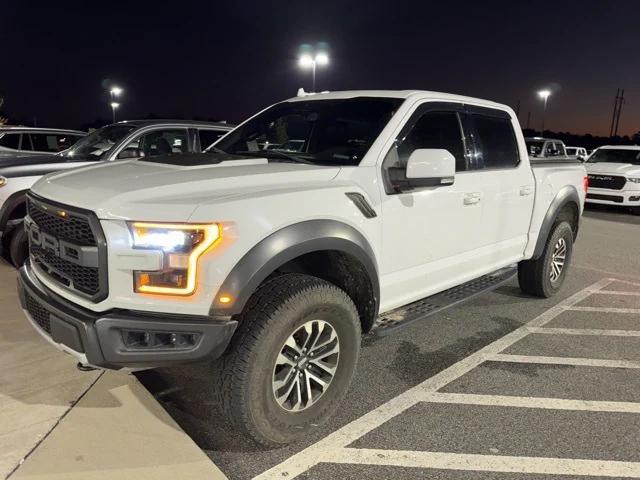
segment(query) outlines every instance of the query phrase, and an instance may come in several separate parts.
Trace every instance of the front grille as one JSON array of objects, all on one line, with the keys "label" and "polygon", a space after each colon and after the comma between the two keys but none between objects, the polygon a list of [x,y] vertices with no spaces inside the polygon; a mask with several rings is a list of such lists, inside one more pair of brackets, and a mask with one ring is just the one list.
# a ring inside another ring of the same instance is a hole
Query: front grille
[{"label": "front grille", "polygon": [[[39,205],[32,201],[28,201],[28,213],[31,218],[38,226],[42,230],[61,239],[84,246],[93,246],[97,245],[96,240],[90,225],[88,219],[76,216],[70,213],[64,208],[52,206],[49,211],[44,210],[43,205]],[[64,211],[68,216],[68,218],[63,218],[54,212]]]},{"label": "front grille", "polygon": [[37,265],[60,283],[73,288],[88,295],[93,295],[98,292],[100,287],[99,276],[99,268],[82,266],[61,258],[49,251],[37,246],[31,246],[30,251]]},{"label": "front grille", "polygon": [[594,194],[587,194],[587,199],[598,200],[609,201],[617,203],[622,203],[623,201],[623,197],[621,196],[610,195]]},{"label": "front grille", "polygon": [[588,174],[589,183],[589,187],[596,188],[600,188],[617,190],[621,190],[625,186],[626,182],[626,178],[622,176],[605,175],[595,174]]},{"label": "front grille", "polygon": [[31,317],[43,330],[51,335],[50,316],[49,312],[36,301],[29,293],[25,291],[24,293],[25,297],[26,308],[28,312]]},{"label": "front grille", "polygon": [[38,270],[55,282],[95,302],[102,300],[107,297],[107,270],[106,247],[103,233],[98,220],[93,213],[54,203],[29,194],[27,207],[28,217],[25,224],[29,235],[29,248],[31,260]]}]

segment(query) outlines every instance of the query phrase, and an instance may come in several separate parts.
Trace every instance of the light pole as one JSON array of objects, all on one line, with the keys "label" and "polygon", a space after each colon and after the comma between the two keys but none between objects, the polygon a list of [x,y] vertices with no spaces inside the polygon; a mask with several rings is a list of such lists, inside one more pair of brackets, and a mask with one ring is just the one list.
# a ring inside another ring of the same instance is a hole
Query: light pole
[{"label": "light pole", "polygon": [[123,91],[123,89],[119,87],[115,86],[113,86],[109,91],[112,110],[113,123],[115,123],[116,119],[115,114],[115,110],[119,107],[119,103],[115,102],[115,98],[119,96]]},{"label": "light pole", "polygon": [[545,116],[547,105],[548,99],[552,91],[548,90],[541,90],[537,92],[539,97],[544,100],[543,101],[543,106],[542,125],[542,129],[541,136],[545,137],[544,136],[544,132]]},{"label": "light pole", "polygon": [[316,70],[317,66],[326,66],[329,62],[329,58],[327,52],[316,52],[315,54],[309,53],[304,53],[300,55],[298,63],[300,67],[305,69],[310,68],[312,69],[312,91],[316,91]]},{"label": "light pole", "polygon": [[112,109],[112,120],[114,124],[116,121],[116,112],[115,114],[116,109],[120,106],[120,104],[116,102],[111,102],[110,105]]}]

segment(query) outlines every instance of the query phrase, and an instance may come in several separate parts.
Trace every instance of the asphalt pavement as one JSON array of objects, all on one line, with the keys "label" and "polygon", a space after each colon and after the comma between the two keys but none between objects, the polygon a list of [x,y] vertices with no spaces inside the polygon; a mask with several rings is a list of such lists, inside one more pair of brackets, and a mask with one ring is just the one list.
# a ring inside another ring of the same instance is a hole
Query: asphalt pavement
[{"label": "asphalt pavement", "polygon": [[576,246],[572,268],[560,294],[552,299],[537,299],[521,294],[515,281],[470,302],[424,320],[385,338],[365,337],[355,380],[338,413],[301,443],[269,451],[246,443],[232,434],[212,399],[206,364],[144,373],[139,377],[169,413],[230,479],[266,478],[505,479],[640,478],[640,278],[639,217],[618,209],[592,208],[587,209]]}]

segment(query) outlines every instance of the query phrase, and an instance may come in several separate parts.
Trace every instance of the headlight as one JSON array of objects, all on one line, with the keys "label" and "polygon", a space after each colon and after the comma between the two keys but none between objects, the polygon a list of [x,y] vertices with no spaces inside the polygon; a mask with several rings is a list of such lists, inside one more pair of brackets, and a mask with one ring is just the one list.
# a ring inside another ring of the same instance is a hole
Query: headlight
[{"label": "headlight", "polygon": [[627,178],[628,181],[634,183],[640,184],[640,178]]},{"label": "headlight", "polygon": [[2,176],[0,176],[0,187],[5,186],[8,181],[6,177]]},{"label": "headlight", "polygon": [[221,226],[217,224],[172,224],[137,222],[133,222],[128,225],[132,235],[134,248],[157,250],[161,250],[164,254],[162,271],[134,271],[134,291],[142,293],[150,293],[174,295],[191,295],[196,291],[197,260],[204,252],[213,247],[221,240]]}]

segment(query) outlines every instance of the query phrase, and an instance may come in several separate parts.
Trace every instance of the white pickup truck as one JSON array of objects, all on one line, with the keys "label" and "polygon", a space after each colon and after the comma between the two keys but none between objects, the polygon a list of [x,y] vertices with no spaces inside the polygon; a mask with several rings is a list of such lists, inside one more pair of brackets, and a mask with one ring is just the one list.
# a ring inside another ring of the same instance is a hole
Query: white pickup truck
[{"label": "white pickup truck", "polygon": [[585,165],[588,173],[589,183],[589,189],[586,201],[591,203],[629,207],[633,213],[640,215],[640,146],[604,146],[595,150],[587,160]]},{"label": "white pickup truck", "polygon": [[546,298],[558,292],[566,275],[580,221],[586,189],[585,168],[579,163],[545,161],[532,168],[517,118],[509,107],[484,100],[426,91],[350,91],[303,96],[275,104],[241,124],[202,155],[162,156],[51,174],[34,185],[29,195],[26,225],[30,242],[30,258],[19,274],[19,292],[26,317],[47,340],[78,359],[84,367],[142,368],[208,359],[221,404],[239,431],[263,445],[289,443],[324,421],[338,405],[352,380],[363,331],[384,335],[501,284],[517,274],[523,292]]}]

